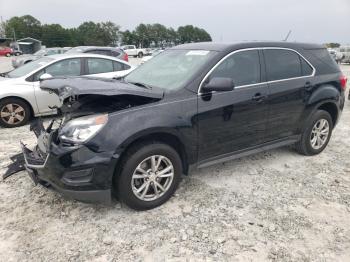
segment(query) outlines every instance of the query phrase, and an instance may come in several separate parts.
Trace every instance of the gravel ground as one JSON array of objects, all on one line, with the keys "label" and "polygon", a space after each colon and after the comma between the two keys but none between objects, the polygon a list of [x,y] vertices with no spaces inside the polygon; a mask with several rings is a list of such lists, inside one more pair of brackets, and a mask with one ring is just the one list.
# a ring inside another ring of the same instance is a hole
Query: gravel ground
[{"label": "gravel ground", "polygon": [[[347,101],[341,121],[335,130],[329,145],[322,154],[312,157],[300,156],[290,148],[282,148],[195,171],[189,177],[184,177],[175,196],[163,206],[147,212],[135,212],[115,201],[112,206],[90,205],[62,198],[59,194],[39,186],[34,187],[26,173],[21,172],[5,181],[0,180],[0,261],[185,261],[350,261],[350,255],[350,124],[350,105]],[[0,175],[9,162],[8,156],[19,151],[18,140],[22,138],[28,145],[34,145],[35,139],[26,126],[15,129],[0,129]],[[350,77],[350,65],[341,67]]]}]

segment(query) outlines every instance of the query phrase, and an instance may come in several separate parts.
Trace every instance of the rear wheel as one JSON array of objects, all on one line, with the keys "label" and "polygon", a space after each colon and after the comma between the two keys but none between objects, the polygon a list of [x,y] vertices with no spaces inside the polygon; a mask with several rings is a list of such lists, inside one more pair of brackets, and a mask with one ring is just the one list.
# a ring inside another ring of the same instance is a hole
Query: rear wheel
[{"label": "rear wheel", "polygon": [[10,57],[12,55],[10,53],[6,53],[6,57]]},{"label": "rear wheel", "polygon": [[14,98],[6,98],[8,99],[3,99],[0,103],[0,126],[6,127],[9,128],[21,126],[26,124],[30,118],[31,112],[30,108],[27,103],[26,103],[20,99]]},{"label": "rear wheel", "polygon": [[139,52],[138,55],[139,58],[142,58],[143,57],[143,53],[141,52]]},{"label": "rear wheel", "polygon": [[329,113],[323,110],[317,110],[312,116],[307,127],[305,129],[303,133],[300,141],[296,144],[296,148],[298,152],[304,155],[314,155],[318,154],[324,150],[328,143],[330,139],[332,132],[333,126],[332,119]]},{"label": "rear wheel", "polygon": [[171,147],[163,143],[156,142],[152,143],[144,144],[131,148],[122,162],[120,175],[115,182],[115,187],[120,200],[130,207],[137,210],[145,210],[154,208],[162,204],[168,200],[176,190],[180,180],[182,172],[182,167],[181,160],[177,152]]}]

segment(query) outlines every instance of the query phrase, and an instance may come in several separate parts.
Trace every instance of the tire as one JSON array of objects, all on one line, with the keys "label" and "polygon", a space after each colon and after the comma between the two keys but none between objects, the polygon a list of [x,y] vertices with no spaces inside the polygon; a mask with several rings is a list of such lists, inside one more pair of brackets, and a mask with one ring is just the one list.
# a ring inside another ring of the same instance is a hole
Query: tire
[{"label": "tire", "polygon": [[6,57],[10,57],[12,55],[10,53],[6,53]]},{"label": "tire", "polygon": [[[295,146],[298,153],[309,156],[315,155],[320,153],[324,150],[328,143],[332,134],[333,126],[332,119],[329,113],[323,110],[317,110],[310,118],[307,125],[304,130],[300,140]],[[324,123],[324,129],[318,131],[314,131],[319,134],[315,134],[312,130],[316,130],[322,126],[322,123]],[[328,132],[327,137],[321,134],[326,134],[327,124],[328,126]],[[317,139],[317,136],[321,136],[320,140]],[[312,141],[316,141],[315,143],[314,146]],[[324,119],[327,123],[323,122]],[[318,142],[318,141],[322,141],[322,143]]]},{"label": "tire", "polygon": [[26,64],[32,61],[33,60],[28,60],[23,63],[24,64]]},{"label": "tire", "polygon": [[138,58],[142,58],[143,57],[143,53],[141,52],[138,53]]},{"label": "tire", "polygon": [[[181,178],[182,170],[182,163],[179,155],[176,150],[169,146],[169,145],[158,142],[151,142],[153,143],[140,144],[129,149],[121,163],[121,169],[114,182],[114,188],[118,190],[116,193],[120,201],[124,203],[131,208],[137,210],[145,210],[152,209],[165,203],[173,194],[177,188]],[[156,177],[156,172],[152,174],[151,167],[151,159],[149,158],[155,157],[155,163],[158,163],[159,156],[163,157],[163,158],[159,166],[158,173],[168,168],[171,169],[161,176],[169,176],[164,178]],[[142,172],[136,171],[139,166],[144,171]],[[142,176],[145,178],[135,178],[135,176]],[[141,189],[140,193],[135,192]],[[157,186],[158,185],[162,186],[162,189]],[[141,199],[143,194],[145,199]],[[142,185],[144,189],[141,190]]]},{"label": "tire", "polygon": [[27,103],[20,99],[16,98],[6,98],[0,101],[0,126],[8,128],[12,128],[21,126],[26,125],[29,120],[31,116],[31,111],[30,107]]}]

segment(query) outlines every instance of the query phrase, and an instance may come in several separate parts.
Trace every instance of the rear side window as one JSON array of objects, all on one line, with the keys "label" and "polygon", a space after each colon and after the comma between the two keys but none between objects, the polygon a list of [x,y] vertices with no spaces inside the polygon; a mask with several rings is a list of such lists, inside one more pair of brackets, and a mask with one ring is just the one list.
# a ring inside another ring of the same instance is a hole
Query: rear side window
[{"label": "rear side window", "polygon": [[114,57],[118,57],[120,54],[120,52],[112,50],[111,53],[112,56]]},{"label": "rear side window", "polygon": [[110,50],[91,50],[86,52],[87,53],[96,54],[110,56],[111,54]]},{"label": "rear side window", "polygon": [[301,56],[300,58],[302,70],[302,76],[308,76],[312,75],[313,71],[313,69]]},{"label": "rear side window", "polygon": [[115,71],[119,71],[126,70],[130,69],[130,66],[127,65],[119,62],[113,61],[114,72]]},{"label": "rear side window", "polygon": [[300,60],[298,54],[294,52],[289,50],[277,49],[268,49],[264,50],[264,54],[265,58],[267,74],[268,81],[287,79],[296,77],[300,77],[302,72]]},{"label": "rear side window", "polygon": [[89,58],[87,59],[88,73],[91,74],[97,74],[102,73],[113,72],[114,70],[113,66],[113,62],[114,61],[105,59],[97,58]]},{"label": "rear side window", "polygon": [[215,77],[219,77],[232,78],[234,82],[235,86],[239,86],[260,83],[260,65],[259,54],[257,50],[252,50],[250,51],[243,51],[233,54],[227,58],[211,73],[210,78]]}]

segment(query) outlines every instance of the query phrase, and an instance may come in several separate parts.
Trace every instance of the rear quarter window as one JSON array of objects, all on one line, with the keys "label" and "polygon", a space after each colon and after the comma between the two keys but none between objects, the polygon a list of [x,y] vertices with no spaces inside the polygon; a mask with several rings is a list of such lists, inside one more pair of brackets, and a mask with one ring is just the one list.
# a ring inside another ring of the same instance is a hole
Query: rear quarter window
[{"label": "rear quarter window", "polygon": [[316,71],[320,74],[324,74],[335,73],[340,71],[339,67],[335,61],[331,56],[327,50],[328,49],[322,48],[318,48],[320,49],[309,49],[305,51],[309,54],[311,60],[313,60],[312,63],[316,68]]}]

